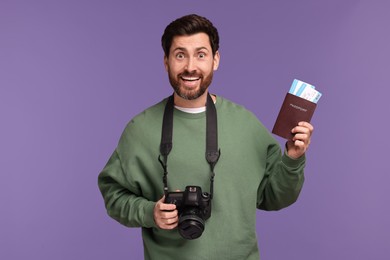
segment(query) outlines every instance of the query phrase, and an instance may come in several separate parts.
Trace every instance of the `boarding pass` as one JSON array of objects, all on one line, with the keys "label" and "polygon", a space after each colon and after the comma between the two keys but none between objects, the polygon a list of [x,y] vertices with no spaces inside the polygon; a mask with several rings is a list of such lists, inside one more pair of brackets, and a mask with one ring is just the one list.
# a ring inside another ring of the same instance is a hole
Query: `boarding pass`
[{"label": "boarding pass", "polygon": [[316,104],[321,97],[323,95],[318,91],[316,90],[314,86],[308,83],[301,81],[295,78],[291,86],[289,93],[297,96],[312,102]]}]

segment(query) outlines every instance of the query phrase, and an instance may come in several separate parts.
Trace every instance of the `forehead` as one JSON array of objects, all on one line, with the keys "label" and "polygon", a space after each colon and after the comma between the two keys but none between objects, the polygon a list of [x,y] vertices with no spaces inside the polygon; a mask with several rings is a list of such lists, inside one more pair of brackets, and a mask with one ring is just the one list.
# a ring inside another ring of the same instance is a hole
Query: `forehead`
[{"label": "forehead", "polygon": [[170,51],[173,51],[179,48],[182,49],[189,50],[193,50],[197,49],[204,48],[211,51],[211,47],[209,37],[206,33],[195,33],[197,34],[190,35],[176,36],[173,38],[171,47]]}]

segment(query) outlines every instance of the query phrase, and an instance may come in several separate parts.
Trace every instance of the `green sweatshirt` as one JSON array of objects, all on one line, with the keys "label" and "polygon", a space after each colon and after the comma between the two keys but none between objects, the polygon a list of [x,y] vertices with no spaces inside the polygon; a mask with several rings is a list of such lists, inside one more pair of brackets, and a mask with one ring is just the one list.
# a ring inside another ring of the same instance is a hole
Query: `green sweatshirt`
[{"label": "green sweatshirt", "polygon": [[[303,185],[305,157],[294,160],[281,153],[279,145],[266,129],[251,112],[240,106],[218,96],[216,104],[218,120],[218,138],[221,155],[215,169],[214,196],[212,203],[211,217],[206,221],[204,232],[200,238],[193,240],[186,240],[179,235],[178,230],[164,230],[157,228],[153,218],[153,209],[156,201],[163,197],[163,170],[158,160],[163,115],[166,99],[142,112],[129,122],[122,135],[118,145],[105,167],[98,177],[98,184],[105,201],[108,214],[123,225],[130,227],[142,227],[145,259],[160,260],[169,259],[226,260],[259,259],[256,232],[256,209],[271,210],[279,210],[295,202]],[[210,168],[205,158],[206,140],[205,113],[191,114],[174,109],[173,147],[168,160],[168,184],[170,191],[184,190],[187,185],[198,185],[205,191],[210,191]]]}]

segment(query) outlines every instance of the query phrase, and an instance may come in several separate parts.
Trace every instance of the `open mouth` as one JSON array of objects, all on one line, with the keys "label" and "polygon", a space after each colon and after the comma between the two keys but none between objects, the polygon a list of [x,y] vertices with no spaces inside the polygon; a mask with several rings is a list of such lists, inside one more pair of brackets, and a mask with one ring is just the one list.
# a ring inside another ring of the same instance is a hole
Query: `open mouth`
[{"label": "open mouth", "polygon": [[196,81],[200,79],[200,77],[188,77],[182,76],[181,79],[185,81],[190,81],[191,82]]}]

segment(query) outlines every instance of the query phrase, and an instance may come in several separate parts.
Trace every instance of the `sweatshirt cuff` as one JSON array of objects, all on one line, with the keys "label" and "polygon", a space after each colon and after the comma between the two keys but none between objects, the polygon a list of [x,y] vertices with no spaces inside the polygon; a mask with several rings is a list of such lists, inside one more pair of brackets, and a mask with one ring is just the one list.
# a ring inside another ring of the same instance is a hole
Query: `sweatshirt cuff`
[{"label": "sweatshirt cuff", "polygon": [[147,228],[157,227],[156,226],[154,219],[154,209],[156,202],[150,201],[145,202],[144,211],[143,222],[144,222],[143,226]]},{"label": "sweatshirt cuff", "polygon": [[282,157],[282,160],[283,164],[290,168],[297,168],[301,166],[301,165],[305,163],[306,159],[306,157],[304,153],[300,158],[294,159],[288,156],[286,151],[285,151]]}]

